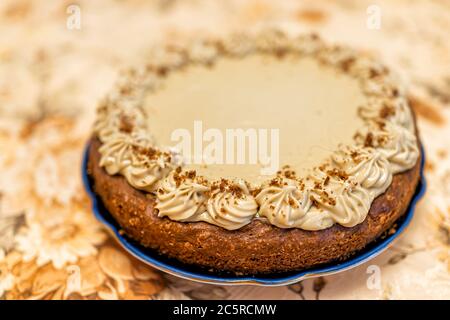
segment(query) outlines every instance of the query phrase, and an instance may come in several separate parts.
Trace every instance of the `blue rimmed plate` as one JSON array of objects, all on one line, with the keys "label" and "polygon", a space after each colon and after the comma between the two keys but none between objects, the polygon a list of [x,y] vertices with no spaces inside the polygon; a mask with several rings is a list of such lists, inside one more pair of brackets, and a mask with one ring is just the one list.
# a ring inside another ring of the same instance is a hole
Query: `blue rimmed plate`
[{"label": "blue rimmed plate", "polygon": [[302,271],[270,275],[252,276],[239,276],[228,274],[218,274],[212,273],[181,263],[178,261],[164,257],[152,250],[144,247],[135,241],[120,233],[120,227],[105,207],[100,199],[93,190],[92,185],[87,173],[87,169],[88,153],[89,147],[87,147],[84,154],[82,169],[82,176],[85,188],[92,201],[92,206],[93,212],[98,221],[104,225],[117,240],[122,247],[133,256],[145,263],[155,268],[175,276],[194,281],[206,283],[225,285],[246,285],[275,286],[288,285],[303,280],[316,277],[328,275],[348,270],[364,263],[377,256],[389,247],[392,243],[406,228],[409,224],[413,216],[416,204],[424,194],[426,189],[426,183],[423,172],[425,157],[424,152],[422,149],[421,173],[421,178],[415,194],[406,213],[397,224],[396,232],[368,246],[357,254],[345,261],[326,265]]}]

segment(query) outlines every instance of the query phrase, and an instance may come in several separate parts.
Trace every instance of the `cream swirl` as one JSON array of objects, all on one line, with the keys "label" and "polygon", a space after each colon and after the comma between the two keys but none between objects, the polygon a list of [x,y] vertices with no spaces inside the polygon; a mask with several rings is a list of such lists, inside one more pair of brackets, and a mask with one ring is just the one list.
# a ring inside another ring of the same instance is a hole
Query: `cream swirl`
[{"label": "cream swirl", "polygon": [[357,183],[370,192],[374,197],[384,192],[388,188],[392,181],[392,175],[389,162],[378,150],[371,148],[354,147],[354,148],[341,149],[332,156],[332,159],[335,165],[343,170],[355,179]]},{"label": "cream swirl", "polygon": [[[364,188],[355,180],[351,177],[338,174],[327,174],[320,170],[315,170],[309,177],[317,183],[322,183],[322,185],[326,185],[326,189],[316,188],[311,189],[311,197],[315,203],[316,210],[328,212],[330,218],[335,222],[347,227],[351,227],[363,222],[370,208],[373,198],[370,192]],[[325,190],[333,190],[332,195]]]},{"label": "cream swirl", "polygon": [[164,67],[169,69],[176,68],[180,67],[186,63],[186,56],[180,52],[179,52],[174,48],[170,50],[157,47],[151,50],[150,54],[151,60],[148,66],[152,66],[156,68],[160,67]]},{"label": "cream swirl", "polygon": [[366,103],[358,108],[358,116],[367,121],[368,120],[370,121],[379,119],[380,118],[380,114],[382,111],[385,106],[386,108],[386,102],[380,100],[373,97],[369,97]]},{"label": "cream swirl", "polygon": [[317,52],[319,52],[320,49],[324,48],[324,44],[320,39],[320,38],[313,34],[309,34],[307,35],[301,35],[291,41],[290,42],[290,48],[295,51],[302,54],[307,55],[311,55]]},{"label": "cream swirl", "polygon": [[217,49],[213,46],[206,43],[200,42],[198,42],[189,47],[189,55],[190,59],[192,62],[203,63],[209,63],[213,62],[217,55]]},{"label": "cream swirl", "polygon": [[137,189],[149,192],[153,192],[155,189],[155,183],[166,176],[171,171],[172,167],[169,162],[164,160],[165,155],[161,155],[156,159],[150,159],[146,156],[141,154],[132,153],[129,165],[122,169],[122,173],[130,184]]},{"label": "cream swirl", "polygon": [[239,56],[243,56],[252,52],[254,49],[253,39],[244,33],[237,33],[232,35],[227,39],[223,41],[223,46],[227,53],[231,55]]},{"label": "cream swirl", "polygon": [[346,182],[342,183],[339,183],[334,187],[336,195],[336,205],[331,205],[326,202],[320,204],[331,213],[329,214],[335,222],[347,227],[352,227],[363,222],[366,217],[373,199],[369,192],[358,184],[354,184],[350,182]]},{"label": "cream swirl", "polygon": [[408,103],[406,99],[402,97],[396,99],[395,107],[395,111],[392,116],[390,120],[394,123],[407,129],[408,131],[413,132],[415,131],[414,123],[412,114]]},{"label": "cream swirl", "polygon": [[389,121],[385,121],[381,127],[377,124],[371,123],[360,131],[357,135],[357,142],[366,147],[373,147],[386,157],[390,164],[390,171],[395,174],[411,168],[416,164],[419,154],[417,139],[414,133],[406,128]]},{"label": "cream swirl", "polygon": [[399,125],[387,123],[386,126],[386,130],[388,138],[385,144],[379,149],[387,158],[391,164],[391,167],[393,174],[400,172],[413,167],[416,164],[419,154],[417,139],[414,133]]},{"label": "cream swirl", "polygon": [[130,106],[126,108],[122,107],[104,105],[97,109],[97,118],[94,124],[94,130],[102,142],[106,141],[112,136],[121,131],[130,133],[137,130],[144,130],[146,126],[145,120],[145,111],[140,106],[136,105]]},{"label": "cream swirl", "polygon": [[160,187],[157,192],[157,203],[155,207],[159,211],[158,216],[162,217],[166,216],[171,219],[177,221],[200,221],[200,217],[206,210],[205,202],[207,201],[206,193],[210,188],[191,179],[186,179],[178,180],[179,177],[177,172],[172,172],[167,178],[163,180]]},{"label": "cream swirl", "polygon": [[224,188],[227,189],[222,191],[219,189],[213,191],[207,203],[208,216],[204,218],[209,222],[218,225],[229,230],[234,230],[242,227],[251,222],[251,221],[257,212],[258,206],[253,196],[249,192],[248,188],[243,180],[240,180],[236,183],[232,184],[232,188]]},{"label": "cream swirl", "polygon": [[255,47],[259,50],[266,52],[276,52],[283,49],[288,49],[290,45],[290,41],[283,33],[278,30],[269,30],[262,32],[256,37],[255,42]]},{"label": "cream swirl", "polygon": [[150,147],[150,141],[144,131],[137,131],[130,135],[117,131],[112,133],[99,149],[101,155],[100,166],[105,168],[108,174],[112,175],[120,173],[121,170],[132,164],[133,147],[138,147],[145,148]]},{"label": "cream swirl", "polygon": [[309,199],[307,192],[301,192],[299,186],[294,180],[288,179],[284,179],[278,183],[270,185],[262,189],[256,197],[256,201],[260,206],[259,215],[265,217],[273,224],[282,228],[288,228],[297,227],[300,225],[311,206],[311,202]]},{"label": "cream swirl", "polygon": [[361,84],[362,91],[367,95],[370,96],[382,97],[387,98],[392,98],[394,97],[396,92],[398,92],[399,88],[392,84],[387,82],[387,78],[382,78],[380,77],[379,79],[375,78],[376,79],[371,79],[371,81],[366,81]]},{"label": "cream swirl", "polygon": [[141,152],[152,149],[150,140],[143,131],[136,131],[131,136],[120,132],[116,132],[110,135],[106,141],[99,149],[102,156],[100,162],[100,166],[104,167],[108,174],[112,175],[120,173],[126,177],[129,184],[138,189],[150,192],[154,190],[153,186],[155,182],[165,177],[171,169],[171,164],[168,158],[168,154],[157,152],[150,157],[147,152]]},{"label": "cream swirl", "polygon": [[358,110],[358,115],[363,119],[367,121],[380,121],[384,122],[388,121],[399,126],[403,127],[412,132],[415,130],[413,118],[407,101],[403,98],[399,98],[389,102],[371,97],[365,105],[361,106]]},{"label": "cream swirl", "polygon": [[330,65],[334,65],[338,66],[342,64],[352,60],[353,55],[353,51],[350,49],[346,47],[340,46],[331,46],[333,47],[326,48],[320,51],[317,55],[318,59],[323,62]]},{"label": "cream swirl", "polygon": [[120,121],[120,116],[121,110],[117,108],[113,108],[105,106],[103,106],[97,109],[97,118],[94,124],[94,130],[99,138],[102,142],[112,135],[119,131]]}]

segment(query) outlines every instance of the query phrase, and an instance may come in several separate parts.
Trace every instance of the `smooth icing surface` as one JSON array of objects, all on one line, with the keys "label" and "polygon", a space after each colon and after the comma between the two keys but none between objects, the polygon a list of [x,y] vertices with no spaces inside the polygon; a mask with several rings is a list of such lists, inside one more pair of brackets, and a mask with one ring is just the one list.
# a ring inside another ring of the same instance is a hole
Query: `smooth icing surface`
[{"label": "smooth icing surface", "polygon": [[[363,125],[363,121],[357,116],[358,107],[365,104],[365,99],[356,80],[325,66],[321,66],[317,60],[290,55],[282,59],[271,56],[254,55],[243,59],[220,58],[213,66],[196,65],[190,66],[181,72],[171,74],[165,79],[161,89],[148,95],[144,107],[148,115],[148,124],[157,145],[164,146],[175,146],[176,141],[171,140],[171,135],[177,128],[186,128],[194,138],[194,121],[202,121],[202,133],[211,128],[219,129],[225,139],[227,129],[279,129],[279,166],[290,165],[299,175],[304,174],[313,167],[319,165],[340,143],[349,144],[353,142],[353,135]],[[185,167],[211,179],[227,178],[232,179],[241,178],[253,183],[260,183],[271,177],[261,174],[262,164],[248,164],[249,155],[246,154],[246,164],[192,164]],[[225,155],[226,148],[224,140],[222,151]],[[234,143],[234,149],[237,154],[238,143]],[[193,142],[190,153],[194,154]],[[245,141],[249,150],[249,140]]]}]

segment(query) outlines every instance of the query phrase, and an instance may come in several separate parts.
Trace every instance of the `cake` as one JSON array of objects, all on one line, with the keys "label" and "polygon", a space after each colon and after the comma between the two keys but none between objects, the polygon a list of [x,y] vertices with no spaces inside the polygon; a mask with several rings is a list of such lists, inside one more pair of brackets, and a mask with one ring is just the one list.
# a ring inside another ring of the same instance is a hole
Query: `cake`
[{"label": "cake", "polygon": [[346,259],[374,242],[392,229],[408,208],[420,178],[420,144],[413,114],[404,91],[390,70],[370,57],[343,46],[325,44],[317,35],[288,36],[278,31],[267,31],[257,35],[234,34],[220,39],[206,39],[179,46],[168,46],[154,53],[145,66],[129,70],[99,105],[94,132],[89,149],[88,171],[96,193],[127,236],[161,255],[210,272],[227,272],[240,275],[270,274],[302,270]]}]

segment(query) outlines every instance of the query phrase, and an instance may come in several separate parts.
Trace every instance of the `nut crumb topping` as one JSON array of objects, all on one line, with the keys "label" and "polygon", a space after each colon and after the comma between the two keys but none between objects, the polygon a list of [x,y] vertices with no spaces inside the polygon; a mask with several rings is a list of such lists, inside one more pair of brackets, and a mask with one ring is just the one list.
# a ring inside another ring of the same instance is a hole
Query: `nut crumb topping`
[{"label": "nut crumb topping", "polygon": [[119,120],[119,131],[125,133],[132,133],[132,132],[134,128],[134,123],[133,119],[129,116],[124,114],[121,114]]},{"label": "nut crumb topping", "polygon": [[395,108],[392,106],[385,104],[381,109],[379,115],[382,119],[385,119],[391,116],[395,115]]}]

